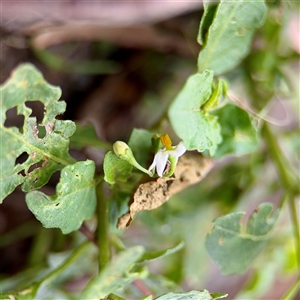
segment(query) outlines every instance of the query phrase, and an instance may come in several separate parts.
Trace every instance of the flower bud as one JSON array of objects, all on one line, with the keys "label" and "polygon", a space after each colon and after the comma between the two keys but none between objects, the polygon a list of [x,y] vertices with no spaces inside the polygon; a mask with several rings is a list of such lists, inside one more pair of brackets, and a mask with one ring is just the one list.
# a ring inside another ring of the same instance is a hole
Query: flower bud
[{"label": "flower bud", "polygon": [[120,141],[116,141],[113,145],[113,150],[115,154],[119,157],[123,155],[127,155],[126,154],[127,149],[130,149],[128,145],[124,142]]}]

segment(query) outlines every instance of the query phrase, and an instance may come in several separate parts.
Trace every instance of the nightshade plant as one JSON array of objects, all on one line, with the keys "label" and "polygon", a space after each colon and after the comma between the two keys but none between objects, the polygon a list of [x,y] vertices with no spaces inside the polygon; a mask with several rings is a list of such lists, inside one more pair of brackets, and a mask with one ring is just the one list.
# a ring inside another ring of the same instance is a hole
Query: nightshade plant
[{"label": "nightshade plant", "polygon": [[[241,0],[205,3],[197,40],[203,46],[198,57],[196,73],[191,75],[171,103],[160,123],[153,127],[133,130],[129,142],[117,141],[112,145],[98,139],[91,127],[85,129],[70,120],[60,120],[56,118],[65,111],[66,105],[61,99],[60,88],[52,86],[45,81],[41,73],[32,64],[23,64],[16,68],[9,79],[1,87],[1,150],[1,202],[19,186],[26,195],[27,206],[45,228],[59,228],[64,235],[79,230],[87,236],[81,240],[59,265],[53,266],[46,272],[39,272],[26,286],[13,286],[3,283],[1,299],[41,299],[43,290],[51,282],[57,282],[56,295],[52,294],[51,299],[152,299],[215,299],[228,297],[224,291],[208,291],[199,283],[189,285],[200,288],[185,292],[175,285],[181,281],[174,275],[179,267],[171,257],[178,259],[187,251],[186,261],[197,260],[189,251],[199,243],[190,241],[196,237],[203,241],[207,252],[222,274],[242,274],[252,267],[250,280],[238,297],[254,298],[266,292],[271,283],[263,288],[260,281],[270,274],[269,260],[275,260],[276,252],[281,254],[279,273],[289,264],[289,270],[295,275],[283,298],[292,299],[299,289],[300,253],[299,223],[297,207],[299,199],[299,180],[293,163],[299,164],[299,145],[296,141],[297,132],[292,128],[289,135],[291,142],[274,134],[264,110],[271,100],[282,95],[293,99],[292,91],[288,93],[281,87],[290,85],[285,66],[293,56],[292,50],[284,48],[282,26],[276,20],[286,21],[291,12],[288,3]],[[122,239],[136,215],[149,216],[151,212],[141,212],[157,208],[147,222],[158,223],[161,216],[172,226],[178,221],[178,210],[188,213],[199,209],[211,212],[211,204],[204,199],[219,200],[226,214],[215,218],[211,229],[184,221],[178,232],[192,231],[193,237],[182,242],[175,236],[169,238],[174,245],[164,249],[154,245],[155,251],[147,250],[146,246],[137,245],[125,246]],[[87,145],[79,142],[81,136],[90,136],[86,143],[109,151],[104,155],[103,172],[96,172],[95,161],[76,161],[69,153],[70,144],[79,148]],[[59,290],[60,278],[69,270],[80,270],[89,275],[89,279],[76,295]],[[162,272],[164,276],[151,273],[147,267],[148,262],[163,257],[170,259],[169,272]],[[61,172],[55,195],[49,196],[40,190],[57,170]],[[268,188],[260,196],[270,198],[270,189],[282,195],[278,205],[253,199],[263,186]],[[21,128],[6,126],[7,112],[14,108],[24,121]],[[280,218],[287,206],[290,210],[293,237],[288,230],[280,231]],[[27,103],[39,100],[44,106],[43,120],[38,123]],[[259,205],[246,222],[241,222],[244,212],[239,210],[249,202]],[[227,163],[198,184],[210,170],[213,162],[223,160]],[[160,130],[163,121],[169,123],[170,134],[179,140],[174,146],[168,134]],[[133,286],[137,283],[146,287],[144,297],[133,292]],[[89,271],[84,267],[94,265],[96,248],[99,271]],[[262,178],[261,173],[270,168],[268,157],[274,165],[273,173]],[[163,216],[163,204],[170,199],[169,216]],[[279,145],[280,139],[285,142],[286,151],[292,155],[286,158]],[[272,249],[274,255],[268,258],[266,249]],[[244,154],[247,160],[238,160]],[[296,248],[288,247],[294,242]],[[26,157],[19,163],[20,156]]]}]

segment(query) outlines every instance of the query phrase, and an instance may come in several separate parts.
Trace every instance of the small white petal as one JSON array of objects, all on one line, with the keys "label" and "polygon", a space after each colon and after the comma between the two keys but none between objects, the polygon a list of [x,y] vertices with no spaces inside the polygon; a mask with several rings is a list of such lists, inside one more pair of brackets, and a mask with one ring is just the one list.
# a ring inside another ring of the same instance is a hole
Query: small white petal
[{"label": "small white petal", "polygon": [[156,167],[157,159],[157,153],[154,157],[154,159],[152,163],[148,169],[150,171],[154,168]]},{"label": "small white petal", "polygon": [[184,142],[180,142],[172,152],[171,155],[178,157],[182,156],[186,151],[186,149],[183,143]]},{"label": "small white petal", "polygon": [[155,155],[157,156],[156,165],[157,174],[161,177],[163,176],[163,172],[166,166],[169,154],[167,151],[160,151]]}]

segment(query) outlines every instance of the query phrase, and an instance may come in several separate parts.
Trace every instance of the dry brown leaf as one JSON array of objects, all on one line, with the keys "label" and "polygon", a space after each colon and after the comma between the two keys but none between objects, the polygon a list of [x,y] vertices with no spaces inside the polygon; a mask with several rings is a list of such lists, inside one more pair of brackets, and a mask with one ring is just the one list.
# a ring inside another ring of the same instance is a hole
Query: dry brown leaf
[{"label": "dry brown leaf", "polygon": [[212,159],[204,157],[200,154],[196,153],[188,152],[179,159],[175,172],[173,177],[167,178],[159,178],[155,181],[144,183],[139,186],[134,194],[132,203],[129,208],[129,212],[121,216],[118,221],[117,227],[118,229],[127,228],[131,223],[134,215],[139,212],[145,210],[152,210],[160,206],[170,199],[171,196],[185,189],[185,188],[202,180],[212,167]]}]

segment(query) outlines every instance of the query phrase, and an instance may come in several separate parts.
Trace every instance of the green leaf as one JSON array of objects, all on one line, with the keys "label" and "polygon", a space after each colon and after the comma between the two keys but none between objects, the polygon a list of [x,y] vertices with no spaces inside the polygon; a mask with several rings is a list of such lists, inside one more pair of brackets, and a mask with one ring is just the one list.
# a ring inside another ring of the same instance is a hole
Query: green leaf
[{"label": "green leaf", "polygon": [[240,274],[246,271],[246,270],[253,261],[264,248],[269,240],[270,234],[269,234],[279,214],[279,210],[276,211],[271,215],[273,208],[272,204],[268,203],[262,203],[252,215],[249,220],[246,230],[241,229],[240,220],[244,213],[245,212],[235,212],[221,217],[214,220],[215,225],[211,232],[207,235],[205,244],[208,252],[211,257],[220,269],[223,275],[234,274]]},{"label": "green leaf", "polygon": [[[249,50],[251,41],[256,28],[260,27],[263,23],[267,12],[267,8],[264,1],[250,0],[242,0],[230,1],[222,0],[215,11],[213,21],[206,36],[203,49],[200,51],[198,59],[198,69],[200,73],[207,69],[213,70],[215,74],[220,74],[229,71],[239,64],[242,59],[246,56]],[[205,10],[210,10],[205,12],[205,19],[201,24],[198,36],[198,41],[203,43],[203,31],[211,17],[213,10],[209,5],[205,5]]]},{"label": "green leaf", "polygon": [[[0,149],[1,175],[0,180],[1,185],[0,200],[2,202],[4,198],[10,194],[18,185],[23,184],[21,189],[25,192],[39,188],[46,184],[53,173],[74,162],[68,152],[69,138],[75,131],[75,124],[70,121],[62,121],[56,120],[56,116],[62,114],[65,110],[66,105],[64,101],[58,101],[61,95],[61,90],[48,84],[43,78],[41,73],[35,69],[35,67],[29,64],[24,64],[19,67],[13,72],[12,76],[0,89],[1,99],[0,122],[0,138],[2,142]],[[16,108],[18,115],[24,115],[24,125],[20,130],[16,127],[5,127],[6,113],[11,108]],[[36,118],[31,116],[32,110],[26,106],[26,101],[36,101],[38,100],[43,103],[45,112],[42,122],[38,125]],[[16,163],[17,158],[24,153],[28,154],[26,161],[22,163]],[[41,138],[38,131],[44,125],[45,136]]]},{"label": "green leaf", "polygon": [[132,151],[136,159],[139,164],[144,165],[148,162],[152,148],[151,138],[155,134],[145,129],[140,129],[134,128],[131,134],[128,144]]},{"label": "green leaf", "polygon": [[111,151],[110,151],[105,155],[104,160],[104,166],[103,164],[104,171],[105,177],[104,175],[104,180],[110,184],[115,184],[118,180],[120,181],[124,181],[124,182],[131,176],[132,166],[131,164],[126,161],[119,158]]},{"label": "green leaf", "polygon": [[144,253],[142,257],[140,258],[139,262],[142,262],[152,260],[170,255],[179,251],[184,248],[184,242],[180,242],[177,246],[174,247],[169,249],[156,251],[152,252],[148,252]]},{"label": "green leaf", "polygon": [[129,272],[129,268],[137,261],[138,261],[143,254],[144,248],[140,246],[136,246],[125,251],[121,253],[111,261],[109,265],[99,273],[99,275],[92,279],[83,292],[80,299],[101,299],[108,295],[108,294],[113,293],[117,290],[124,287],[129,284],[134,280],[141,277],[141,273],[135,273]]},{"label": "green leaf", "polygon": [[187,300],[191,299],[196,300],[207,300],[218,299],[227,297],[227,294],[210,294],[207,290],[203,290],[201,291],[193,291],[181,293],[169,293],[155,298],[155,300]]},{"label": "green leaf", "polygon": [[228,154],[242,155],[250,153],[256,149],[258,145],[258,138],[256,129],[253,126],[250,118],[247,112],[240,108],[234,105],[227,105],[222,108],[213,112],[218,116],[218,120],[221,126],[222,143],[218,147],[216,152],[214,156],[218,158]]},{"label": "green leaf", "polygon": [[203,107],[210,98],[212,94],[213,74],[211,71],[206,71],[201,74],[196,74],[190,77],[171,105],[169,111],[169,117],[173,128],[177,135],[183,140],[184,144],[188,150],[196,150],[202,152],[208,149],[212,156],[217,146],[221,142],[220,129],[219,125],[217,121],[217,117],[213,116],[203,109]]},{"label": "green leaf", "polygon": [[112,149],[112,145],[106,142],[99,139],[92,124],[88,124],[84,126],[77,123],[76,125],[76,129],[75,133],[71,136],[70,141],[70,148],[79,149],[81,149],[88,146],[91,146],[108,150]]},{"label": "green leaf", "polygon": [[91,218],[94,212],[96,204],[95,182],[94,181],[95,165],[93,161],[88,160],[84,162],[78,162],[73,165],[65,167],[61,172],[61,178],[56,188],[56,195],[52,196],[48,196],[41,192],[37,191],[32,191],[26,195],[26,201],[29,208],[45,228],[60,228],[64,234],[66,234],[78,229],[81,225],[83,221]]}]

